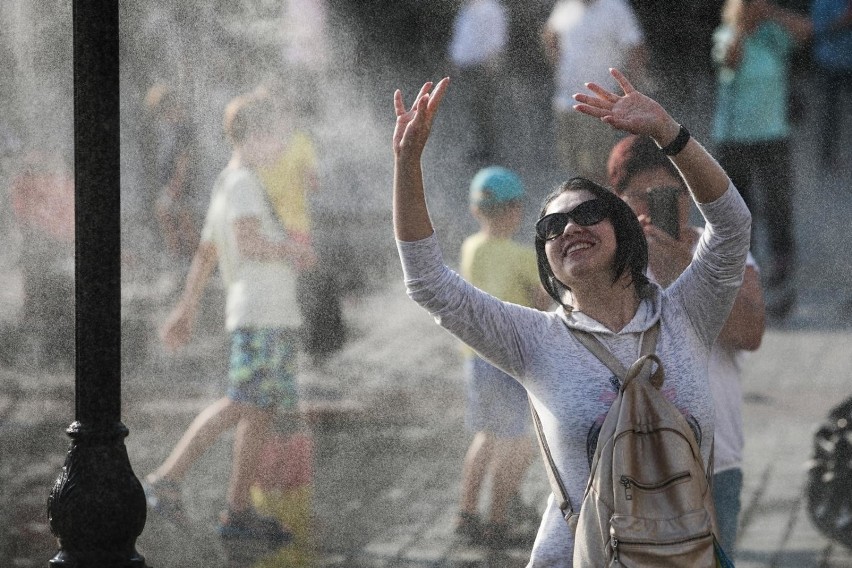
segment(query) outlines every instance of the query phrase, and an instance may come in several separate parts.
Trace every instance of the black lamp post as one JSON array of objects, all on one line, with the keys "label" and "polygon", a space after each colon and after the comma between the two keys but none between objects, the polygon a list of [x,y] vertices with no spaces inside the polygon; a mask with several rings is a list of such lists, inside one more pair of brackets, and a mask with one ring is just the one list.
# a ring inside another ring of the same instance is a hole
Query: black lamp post
[{"label": "black lamp post", "polygon": [[120,242],[119,51],[118,0],[73,0],[74,117],[76,216],[76,389],[75,420],[67,430],[71,442],[66,461],[50,495],[48,509],[51,530],[58,539],[60,550],[48,565],[52,567],[87,568],[145,568],[145,561],[134,546],[145,525],[146,507],[143,490],[130,465],[124,441],[129,431],[121,422],[120,331]]}]

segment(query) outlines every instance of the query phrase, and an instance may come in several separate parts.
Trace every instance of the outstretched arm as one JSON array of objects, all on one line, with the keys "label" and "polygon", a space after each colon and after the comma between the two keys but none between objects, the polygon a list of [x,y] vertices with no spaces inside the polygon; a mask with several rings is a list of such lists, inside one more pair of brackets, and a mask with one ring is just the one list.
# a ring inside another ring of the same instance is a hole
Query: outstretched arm
[{"label": "outstretched arm", "polygon": [[402,241],[417,241],[428,237],[434,233],[425,198],[421,162],[422,153],[429,136],[434,117],[449,83],[449,78],[443,78],[435,87],[431,81],[424,84],[410,109],[406,110],[400,90],[394,92],[394,105],[397,119],[393,137],[394,165],[393,198],[393,220],[396,239]]},{"label": "outstretched arm", "polygon": [[[649,97],[637,91],[621,72],[612,68],[611,73],[623,90],[624,95],[618,95],[593,82],[586,85],[596,95],[577,94],[573,97],[580,103],[574,106],[576,110],[597,118],[617,129],[634,134],[651,136],[659,146],[664,147],[674,141],[678,134],[680,126],[661,105]],[[685,147],[675,155],[669,157],[679,170],[695,200],[699,203],[710,203],[722,196],[729,187],[730,181],[726,173],[704,147],[691,137]]]},{"label": "outstretched arm", "polygon": [[761,344],[765,328],[765,309],[763,295],[758,273],[753,267],[747,266],[745,270],[743,282],[728,318],[718,337],[718,342],[735,349],[751,351],[757,350]]}]

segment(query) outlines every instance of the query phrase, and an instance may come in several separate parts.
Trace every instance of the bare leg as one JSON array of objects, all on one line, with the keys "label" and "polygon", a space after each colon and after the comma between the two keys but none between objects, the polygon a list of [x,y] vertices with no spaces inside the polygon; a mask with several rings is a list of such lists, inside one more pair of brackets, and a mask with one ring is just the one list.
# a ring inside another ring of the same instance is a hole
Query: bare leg
[{"label": "bare leg", "polygon": [[490,514],[490,522],[503,524],[507,522],[506,511],[509,499],[519,490],[521,483],[533,457],[531,440],[525,436],[499,439],[494,440],[494,455],[491,461],[493,474]]},{"label": "bare leg", "polygon": [[228,491],[227,502],[231,511],[244,511],[250,506],[250,488],[254,478],[261,449],[270,429],[273,413],[272,409],[263,409],[243,404],[238,404],[241,408],[239,421],[237,425],[236,436],[234,441],[232,469]]},{"label": "bare leg", "polygon": [[240,408],[226,396],[206,408],[195,418],[163,464],[148,476],[148,481],[152,482],[162,479],[178,481],[182,480],[193,463],[220,437],[222,433],[236,424],[240,417]]},{"label": "bare leg", "polygon": [[477,432],[468,449],[463,463],[460,510],[464,513],[477,514],[480,490],[492,459],[494,437],[486,432]]}]

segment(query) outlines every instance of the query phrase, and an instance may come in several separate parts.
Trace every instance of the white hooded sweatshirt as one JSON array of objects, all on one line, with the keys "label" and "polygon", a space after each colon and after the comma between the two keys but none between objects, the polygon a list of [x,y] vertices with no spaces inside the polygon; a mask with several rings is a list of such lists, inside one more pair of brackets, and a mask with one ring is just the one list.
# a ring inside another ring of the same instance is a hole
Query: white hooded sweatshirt
[{"label": "white hooded sweatshirt", "polygon": [[[473,287],[445,265],[435,235],[416,242],[397,242],[409,296],[435,317],[436,322],[478,352],[481,356],[516,379],[524,386],[540,417],[555,463],[576,510],[581,503],[600,426],[617,393],[617,378],[567,331],[566,325],[594,333],[627,368],[637,359],[642,334],[658,320],[662,321],[656,352],[664,364],[666,379],[662,392],[680,409],[696,433],[706,465],[708,461],[714,429],[714,409],[707,373],[709,352],[728,315],[742,281],[750,239],[750,212],[732,184],[723,196],[711,203],[698,206],[707,223],[693,260],[685,272],[665,292],[655,285],[651,297],[642,301],[632,320],[617,334],[581,312],[543,312],[499,300]],[[572,564],[573,538],[551,495],[527,566],[569,568]]]}]

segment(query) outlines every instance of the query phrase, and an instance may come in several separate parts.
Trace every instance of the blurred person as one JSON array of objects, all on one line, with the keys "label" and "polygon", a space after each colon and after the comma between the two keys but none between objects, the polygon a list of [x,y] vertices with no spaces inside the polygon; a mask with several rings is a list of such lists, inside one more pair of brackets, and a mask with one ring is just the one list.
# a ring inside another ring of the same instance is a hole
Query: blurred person
[{"label": "blurred person", "polygon": [[[767,0],[726,0],[722,14],[722,23],[714,34],[713,58],[717,65],[717,99],[713,127],[713,135],[720,163],[726,170],[756,218],[764,218],[772,257],[765,283],[771,289],[778,289],[785,292],[767,304],[768,311],[777,317],[785,317],[793,306],[795,291],[790,282],[795,266],[794,218],[792,209],[793,175],[789,139],[791,127],[788,118],[788,87],[790,56],[796,43],[808,37],[812,26],[808,18],[789,10],[780,8]],[[755,194],[755,180],[761,184],[765,197],[761,203]]]},{"label": "blurred person", "polygon": [[852,98],[852,0],[814,0],[810,11],[814,28],[813,56],[821,80],[820,89],[824,97],[820,112],[821,139],[820,156],[823,167],[829,171],[839,166],[852,162],[852,153],[849,149],[849,144],[841,144],[840,127],[843,119],[842,106]]},{"label": "blurred person", "polygon": [[[280,135],[284,145],[280,156],[273,164],[257,169],[260,179],[266,190],[273,208],[289,238],[315,249],[313,243],[310,195],[319,191],[318,160],[315,144],[308,129],[300,127],[298,96],[289,85],[279,83],[270,87],[270,94],[277,107],[277,119],[281,125]],[[299,272],[297,285],[299,305],[303,323],[303,345],[315,364],[320,362],[343,345],[345,330],[337,282],[337,267],[323,254],[318,254],[317,262],[310,268]]]},{"label": "blurred person", "polygon": [[40,145],[26,151],[21,158],[19,170],[10,182],[9,199],[15,224],[21,236],[20,264],[23,275],[23,298],[22,331],[37,341],[35,359],[49,365],[72,368],[74,363],[75,289],[74,245],[75,241],[75,193],[73,172],[65,151]]},{"label": "blurred person", "polygon": [[[519,494],[520,487],[533,455],[529,427],[529,407],[525,389],[510,377],[481,358],[471,348],[465,348],[466,406],[466,424],[474,436],[464,459],[461,486],[460,511],[455,530],[457,534],[472,544],[482,544],[499,550],[520,540],[521,535],[510,535],[507,510],[510,499]],[[502,300],[530,307],[548,308],[549,300],[539,281],[534,250],[512,240],[523,220],[524,187],[517,174],[503,167],[491,166],[478,171],[470,183],[470,208],[480,227],[479,231],[465,239],[461,247],[460,274],[472,284]],[[492,477],[488,523],[483,523],[479,514],[479,496],[487,475]]]},{"label": "blurred person", "polygon": [[[712,348],[708,366],[708,374],[715,407],[713,492],[719,531],[719,542],[730,557],[734,557],[743,476],[742,467],[744,440],[742,412],[742,389],[741,368],[746,352],[758,350],[762,340],[765,320],[763,295],[756,262],[749,253],[742,285],[727,320]],[[671,285],[690,264],[704,229],[689,225],[690,201],[688,190],[675,167],[650,138],[632,135],[623,139],[613,148],[608,161],[609,185],[634,211],[643,225],[649,248],[649,277],[665,288]],[[671,191],[678,196],[671,202],[679,230],[676,238],[655,224],[649,201],[654,191]]]},{"label": "blurred person", "polygon": [[619,135],[615,130],[601,128],[573,111],[573,93],[584,92],[584,83],[589,81],[612,88],[614,83],[608,71],[610,67],[621,68],[638,83],[645,72],[647,56],[643,32],[632,9],[626,0],[557,0],[542,32],[545,53],[555,72],[553,107],[556,117],[556,148],[561,165],[569,175],[578,175],[602,184],[606,177],[606,156]]},{"label": "blurred person", "polygon": [[[9,116],[7,119],[0,118],[0,187],[9,188],[12,179],[16,172],[20,158],[23,153],[23,142],[20,129]],[[4,251],[7,255],[10,251],[9,245],[14,234],[14,221],[9,201],[9,193],[4,191],[0,193],[0,235],[7,237],[7,245]],[[11,105],[11,98],[3,95],[1,86],[0,88],[0,104]]]},{"label": "blurred person", "polygon": [[497,99],[505,55],[508,33],[507,10],[500,0],[465,0],[455,16],[449,46],[449,58],[456,70],[457,83],[463,91],[472,122],[473,138],[473,150],[470,154],[470,161],[481,167],[498,159],[498,131],[496,123]]},{"label": "blurred person", "polygon": [[287,0],[283,3],[282,26],[282,49],[281,54],[284,68],[282,74],[288,82],[299,86],[294,91],[293,103],[296,107],[296,114],[305,117],[316,118],[321,112],[326,93],[327,74],[331,58],[328,29],[328,14],[329,10],[327,0]]},{"label": "blurred person", "polygon": [[143,135],[146,158],[152,168],[151,175],[156,186],[156,191],[147,195],[144,204],[146,214],[153,212],[160,236],[163,240],[167,257],[172,262],[176,261],[181,265],[190,259],[198,243],[198,214],[197,175],[198,153],[196,133],[176,92],[166,85],[158,84],[150,88],[145,99],[147,118]]},{"label": "blurred person", "polygon": [[250,487],[255,479],[259,453],[268,436],[274,412],[293,410],[298,406],[295,379],[298,325],[302,324],[296,297],[296,273],[314,261],[311,247],[287,236],[273,211],[256,170],[275,163],[283,149],[275,107],[267,95],[257,92],[234,98],[225,109],[224,130],[234,149],[230,161],[215,183],[200,242],[187,277],[183,294],[160,332],[168,349],[182,348],[191,337],[204,287],[217,262],[227,289],[224,324],[231,337],[228,393],[198,414],[164,463],[145,478],[144,486],[150,508],[177,523],[187,523],[181,497],[181,483],[191,466],[226,430],[236,427],[226,509],[220,516],[218,531],[221,537],[261,539],[281,544],[288,542],[292,534],[275,519],[258,513],[250,504]]},{"label": "blurred person", "polygon": [[254,483],[251,488],[252,502],[259,512],[274,517],[293,532],[293,544],[261,559],[251,568],[308,568],[316,565],[316,535],[312,504],[314,489],[313,473],[314,443],[309,427],[303,421],[283,413],[278,413],[273,421],[272,432],[263,447]]},{"label": "blurred person", "polygon": [[[660,104],[640,92],[615,68],[611,73],[621,87],[622,96],[594,83],[588,84],[593,95],[575,93],[576,110],[627,133],[651,136],[676,165],[707,223],[690,266],[666,290],[647,279],[648,247],[642,226],[629,206],[608,189],[578,176],[560,185],[545,200],[536,229],[536,253],[541,283],[560,308],[545,312],[502,301],[474,287],[445,265],[429,214],[423,182],[422,154],[449,80],[424,84],[410,109],[405,106],[399,89],[394,94],[396,122],[392,143],[394,155],[393,210],[394,228],[408,294],[433,316],[439,324],[522,385],[539,416],[556,465],[572,501],[579,504],[590,475],[590,464],[604,417],[618,393],[618,380],[569,330],[583,330],[602,340],[625,368],[634,363],[646,330],[660,329],[656,352],[667,372],[665,395],[679,408],[693,428],[705,468],[709,464],[715,418],[706,365],[710,349],[723,326],[741,284],[748,250],[751,217],[743,200],[717,162]],[[575,541],[556,499],[550,495],[528,566],[571,567]]]}]

